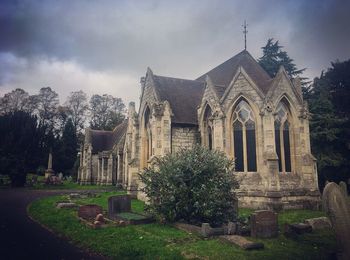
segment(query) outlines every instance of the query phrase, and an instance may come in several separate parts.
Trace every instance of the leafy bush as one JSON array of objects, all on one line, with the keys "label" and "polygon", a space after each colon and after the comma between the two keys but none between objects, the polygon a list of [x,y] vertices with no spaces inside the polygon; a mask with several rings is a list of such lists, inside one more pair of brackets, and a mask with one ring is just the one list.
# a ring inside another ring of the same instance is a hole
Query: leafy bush
[{"label": "leafy bush", "polygon": [[223,153],[215,151],[211,151],[199,146],[195,146],[192,150],[182,150],[174,154],[169,154],[161,158],[157,158],[153,166],[145,169],[140,175],[140,179],[144,185],[142,189],[149,199],[149,204],[146,208],[160,220],[164,220],[169,222],[180,221],[185,221],[192,224],[198,224],[204,222],[208,222],[215,227],[225,222],[235,220],[237,213],[237,199],[234,191],[238,188],[238,183],[235,179],[233,172],[233,161],[228,159]]}]

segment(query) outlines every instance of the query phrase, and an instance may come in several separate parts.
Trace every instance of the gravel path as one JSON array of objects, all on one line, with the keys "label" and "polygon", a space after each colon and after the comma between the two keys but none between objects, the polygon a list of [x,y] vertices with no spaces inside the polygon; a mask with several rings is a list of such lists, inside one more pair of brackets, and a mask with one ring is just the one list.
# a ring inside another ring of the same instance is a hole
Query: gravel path
[{"label": "gravel path", "polygon": [[106,259],[102,257],[92,255],[76,247],[65,240],[58,237],[35,222],[30,219],[27,215],[26,209],[27,205],[35,199],[56,194],[59,194],[76,191],[51,191],[39,190],[17,189],[0,190],[0,258],[3,259],[86,259]]}]

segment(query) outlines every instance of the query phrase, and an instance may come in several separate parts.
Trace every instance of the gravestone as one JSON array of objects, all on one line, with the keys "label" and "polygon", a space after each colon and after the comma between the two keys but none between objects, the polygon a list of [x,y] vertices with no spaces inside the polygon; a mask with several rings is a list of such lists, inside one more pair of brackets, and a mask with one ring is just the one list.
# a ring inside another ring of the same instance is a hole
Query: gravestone
[{"label": "gravestone", "polygon": [[236,245],[240,247],[245,250],[262,249],[264,248],[264,244],[259,242],[254,242],[250,241],[246,238],[238,235],[224,235],[219,237],[220,240],[232,244]]},{"label": "gravestone", "polygon": [[340,181],[339,186],[340,187],[342,192],[343,192],[344,196],[347,197],[348,196],[347,185],[344,181]]},{"label": "gravestone", "polygon": [[276,237],[278,234],[278,224],[277,213],[274,212],[269,210],[259,210],[254,212],[251,216],[251,235],[252,237],[263,238],[269,238]]},{"label": "gravestone", "polygon": [[336,183],[332,182],[325,186],[322,196],[322,205],[324,210],[328,216],[332,224],[333,229],[335,230],[336,236],[337,241],[340,252],[337,259],[350,259],[350,211],[348,199],[343,193],[340,187]]},{"label": "gravestone", "polygon": [[56,208],[76,208],[78,205],[76,203],[68,202],[59,202],[61,203],[57,203]]},{"label": "gravestone", "polygon": [[312,226],[308,224],[302,223],[298,223],[290,224],[286,223],[284,226],[284,232],[285,236],[290,237],[295,237],[296,235],[300,235],[306,233],[311,233],[312,231]]},{"label": "gravestone", "polygon": [[123,212],[130,212],[131,210],[131,196],[129,195],[119,195],[117,196],[112,196],[108,198],[108,215],[111,219],[112,218],[116,217],[117,214]]},{"label": "gravestone", "polygon": [[78,212],[78,216],[84,219],[90,220],[94,220],[98,214],[102,214],[102,207],[98,205],[92,204],[88,205],[86,205],[80,206]]},{"label": "gravestone", "polygon": [[63,174],[60,172],[58,175],[59,180],[61,180],[62,182],[63,178]]},{"label": "gravestone", "polygon": [[331,228],[331,224],[330,220],[326,217],[320,217],[316,218],[306,219],[304,222],[312,227],[312,230],[315,230],[327,228]]}]

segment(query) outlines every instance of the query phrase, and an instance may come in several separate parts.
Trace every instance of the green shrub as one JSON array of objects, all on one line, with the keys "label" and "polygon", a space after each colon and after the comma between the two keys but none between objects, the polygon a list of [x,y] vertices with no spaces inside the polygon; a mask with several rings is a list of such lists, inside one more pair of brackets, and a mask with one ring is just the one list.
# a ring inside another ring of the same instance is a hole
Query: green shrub
[{"label": "green shrub", "polygon": [[193,224],[198,224],[204,222],[208,222],[215,227],[225,222],[236,219],[237,213],[237,202],[235,191],[238,187],[238,183],[235,179],[233,171],[233,161],[228,159],[223,153],[209,150],[199,146],[197,146],[190,150],[182,150],[176,153],[167,155],[161,158],[157,158],[153,166],[145,169],[140,175],[140,179],[144,185],[142,189],[149,199],[149,204],[146,209],[160,220],[171,222],[178,221],[184,221]]}]

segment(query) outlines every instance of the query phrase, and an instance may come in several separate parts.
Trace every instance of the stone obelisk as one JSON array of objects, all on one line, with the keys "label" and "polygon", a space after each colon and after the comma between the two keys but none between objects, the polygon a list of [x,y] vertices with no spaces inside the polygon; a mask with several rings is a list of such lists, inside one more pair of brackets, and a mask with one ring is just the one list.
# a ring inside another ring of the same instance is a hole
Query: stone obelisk
[{"label": "stone obelisk", "polygon": [[48,162],[48,166],[45,172],[45,179],[49,178],[50,177],[54,174],[54,172],[52,168],[52,153],[50,150],[49,155]]}]

